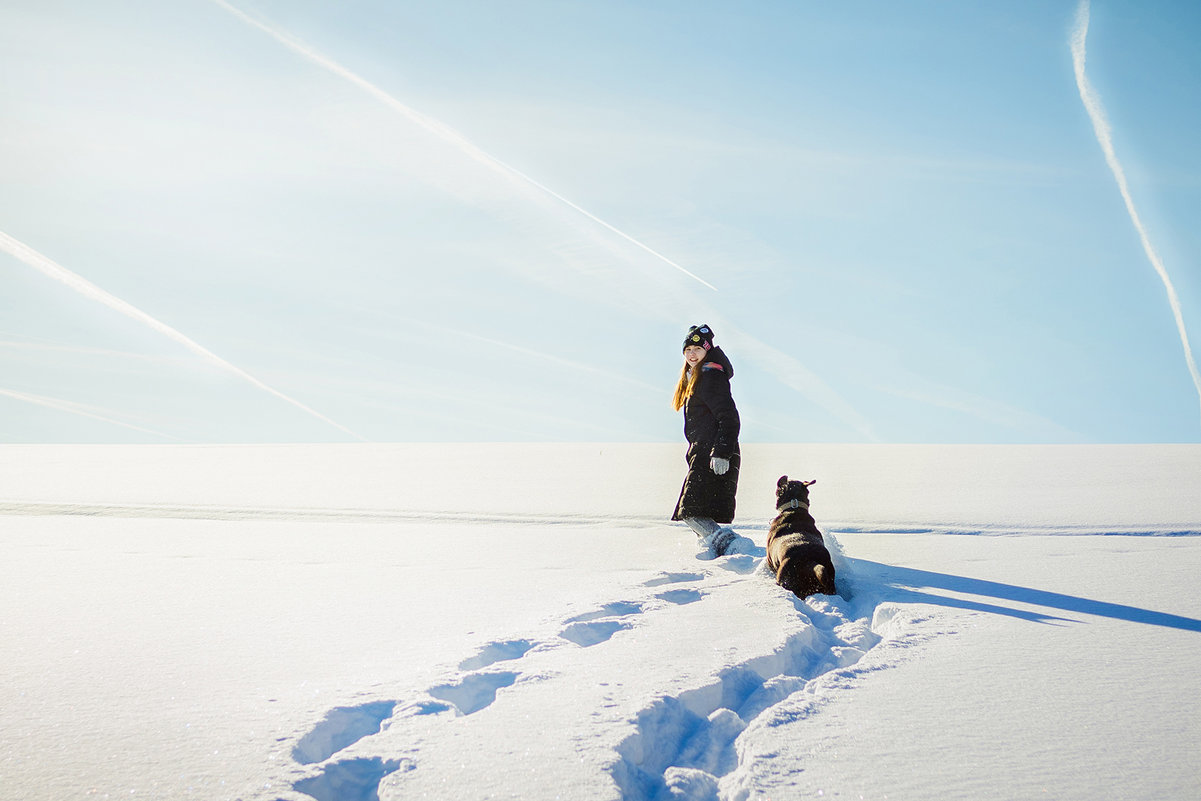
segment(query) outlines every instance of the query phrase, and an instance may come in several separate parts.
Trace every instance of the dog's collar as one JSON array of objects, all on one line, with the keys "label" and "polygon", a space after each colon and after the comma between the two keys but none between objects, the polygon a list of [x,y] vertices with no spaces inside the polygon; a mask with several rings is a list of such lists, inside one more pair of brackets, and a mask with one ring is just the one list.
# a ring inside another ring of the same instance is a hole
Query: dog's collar
[{"label": "dog's collar", "polygon": [[810,503],[801,501],[797,499],[791,499],[788,503],[777,506],[777,510],[781,511],[802,508],[808,511]]}]

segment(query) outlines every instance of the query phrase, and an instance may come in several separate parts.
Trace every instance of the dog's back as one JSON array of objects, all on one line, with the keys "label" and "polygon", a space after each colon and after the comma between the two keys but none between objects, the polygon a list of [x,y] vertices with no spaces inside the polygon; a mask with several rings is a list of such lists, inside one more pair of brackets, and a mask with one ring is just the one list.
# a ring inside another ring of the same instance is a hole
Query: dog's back
[{"label": "dog's back", "polygon": [[782,508],[770,525],[767,543],[767,566],[775,574],[777,583],[801,598],[816,594],[836,595],[835,571],[830,554],[808,508],[808,485],[790,480],[785,476],[780,479],[777,492],[778,504],[797,502],[789,508]]}]

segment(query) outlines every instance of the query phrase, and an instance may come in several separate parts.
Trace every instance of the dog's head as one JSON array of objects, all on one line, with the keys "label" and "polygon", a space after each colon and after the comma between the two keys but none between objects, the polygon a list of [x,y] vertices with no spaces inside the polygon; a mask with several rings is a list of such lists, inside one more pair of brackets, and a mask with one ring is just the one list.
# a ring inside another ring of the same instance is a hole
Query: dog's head
[{"label": "dog's head", "polygon": [[808,508],[809,502],[809,486],[817,482],[816,480],[806,481],[789,480],[788,476],[784,475],[778,480],[776,494],[776,509],[795,508],[801,507]]}]

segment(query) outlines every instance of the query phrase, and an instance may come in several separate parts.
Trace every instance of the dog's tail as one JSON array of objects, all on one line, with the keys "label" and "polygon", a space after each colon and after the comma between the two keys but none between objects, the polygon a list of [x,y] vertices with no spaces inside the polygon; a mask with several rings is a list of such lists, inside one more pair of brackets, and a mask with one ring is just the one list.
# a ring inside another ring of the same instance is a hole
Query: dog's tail
[{"label": "dog's tail", "polygon": [[814,573],[820,593],[827,595],[835,595],[837,592],[835,587],[834,572],[833,568],[828,568],[824,565],[819,564],[814,567]]}]

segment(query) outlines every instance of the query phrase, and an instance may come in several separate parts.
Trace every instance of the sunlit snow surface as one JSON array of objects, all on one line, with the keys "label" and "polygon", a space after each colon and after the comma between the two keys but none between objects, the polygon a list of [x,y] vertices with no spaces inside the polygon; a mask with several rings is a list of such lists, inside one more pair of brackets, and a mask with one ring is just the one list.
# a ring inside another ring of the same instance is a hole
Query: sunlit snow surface
[{"label": "sunlit snow surface", "polygon": [[[682,447],[658,445],[493,445],[0,447],[0,785],[6,798],[310,799],[437,799],[1186,798],[1200,792],[1201,701],[1194,687],[1201,658],[1201,446],[745,446],[736,528],[757,543],[756,554],[701,560],[690,531],[667,521],[683,474]],[[782,474],[816,480],[812,512],[835,549],[841,597],[795,600],[759,570],[775,479]]]}]

